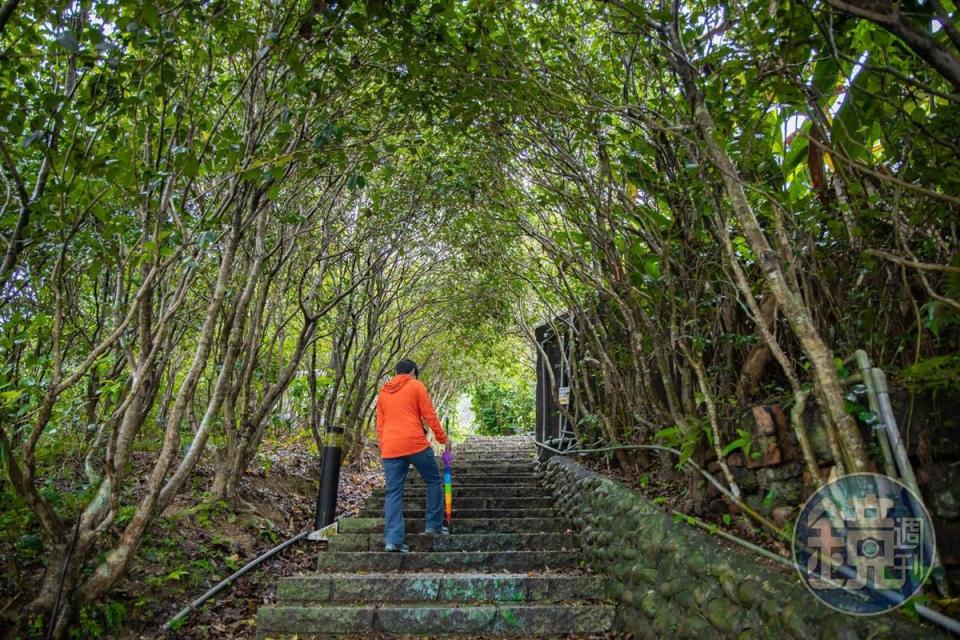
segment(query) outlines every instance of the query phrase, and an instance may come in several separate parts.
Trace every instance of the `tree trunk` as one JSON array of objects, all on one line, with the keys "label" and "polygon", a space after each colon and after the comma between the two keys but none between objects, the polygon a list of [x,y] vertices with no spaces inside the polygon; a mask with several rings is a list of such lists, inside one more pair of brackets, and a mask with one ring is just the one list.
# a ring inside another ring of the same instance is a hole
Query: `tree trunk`
[{"label": "tree trunk", "polygon": [[771,357],[770,349],[761,334],[760,324],[766,327],[773,323],[776,313],[776,298],[771,295],[766,297],[761,304],[760,309],[761,316],[757,319],[758,325],[757,331],[758,343],[751,351],[747,357],[742,369],[737,385],[736,396],[741,403],[745,404],[749,398],[756,390],[765,368]]},{"label": "tree trunk", "polygon": [[692,65],[683,55],[684,48],[676,27],[672,25],[666,34],[672,48],[667,53],[676,72],[682,80],[684,93],[691,102],[694,121],[708,157],[721,174],[727,196],[737,219],[762,269],[768,286],[812,365],[814,375],[821,390],[828,418],[841,434],[848,472],[863,472],[869,469],[869,458],[856,422],[846,413],[844,395],[833,361],[833,353],[818,333],[809,310],[798,294],[789,287],[775,251],[771,246],[747,197],[739,174],[729,155],[717,142],[713,120],[698,86]]}]

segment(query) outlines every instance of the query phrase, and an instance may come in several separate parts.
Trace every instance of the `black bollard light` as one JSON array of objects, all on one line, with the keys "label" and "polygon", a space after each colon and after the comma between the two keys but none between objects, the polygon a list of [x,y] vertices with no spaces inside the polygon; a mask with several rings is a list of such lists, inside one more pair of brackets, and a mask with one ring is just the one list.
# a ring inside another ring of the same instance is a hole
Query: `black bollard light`
[{"label": "black bollard light", "polygon": [[317,511],[315,525],[317,530],[333,523],[335,518],[337,502],[344,429],[337,426],[329,426],[326,430],[324,441],[324,447],[321,466],[321,478],[317,501]]}]

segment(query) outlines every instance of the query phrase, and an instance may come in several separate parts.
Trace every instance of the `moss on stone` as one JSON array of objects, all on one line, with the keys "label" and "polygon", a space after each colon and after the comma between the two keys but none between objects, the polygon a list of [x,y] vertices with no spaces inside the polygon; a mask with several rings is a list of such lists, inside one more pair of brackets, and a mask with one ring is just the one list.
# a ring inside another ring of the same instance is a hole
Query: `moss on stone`
[{"label": "moss on stone", "polygon": [[780,620],[784,628],[796,638],[803,639],[813,637],[811,627],[804,621],[799,609],[794,603],[785,605],[780,615]]},{"label": "moss on stone", "polygon": [[[558,503],[558,512],[569,520],[585,550],[584,557],[592,568],[607,573],[606,593],[623,604],[625,626],[637,639],[675,634],[681,637],[757,637],[778,638],[787,636],[810,638],[810,629],[820,628],[820,622],[829,619],[833,612],[811,598],[795,578],[764,568],[754,557],[722,546],[715,538],[675,520],[644,497],[565,458],[556,455],[545,467],[545,475]],[[888,628],[895,628],[903,638],[930,633],[906,621],[887,616],[881,619],[861,620],[828,627],[838,640],[850,637],[847,631],[858,628],[882,636]]]},{"label": "moss on stone", "polygon": [[737,599],[741,604],[751,607],[759,604],[766,596],[764,592],[762,583],[758,579],[748,578],[740,583],[737,587],[736,592]]},{"label": "moss on stone", "polygon": [[781,605],[773,599],[767,599],[762,602],[760,608],[761,618],[768,622],[772,622],[778,620],[782,609]]},{"label": "moss on stone", "polygon": [[648,618],[654,618],[659,610],[663,605],[662,599],[655,590],[649,589],[642,597],[640,600],[640,608]]},{"label": "moss on stone", "polygon": [[723,597],[711,599],[707,604],[704,611],[707,620],[715,627],[724,632],[732,632],[740,627],[741,610],[735,603],[728,599]]},{"label": "moss on stone", "polygon": [[705,618],[699,615],[685,615],[679,622],[676,629],[676,633],[679,638],[694,640],[698,640],[711,637],[715,635],[715,630]]}]

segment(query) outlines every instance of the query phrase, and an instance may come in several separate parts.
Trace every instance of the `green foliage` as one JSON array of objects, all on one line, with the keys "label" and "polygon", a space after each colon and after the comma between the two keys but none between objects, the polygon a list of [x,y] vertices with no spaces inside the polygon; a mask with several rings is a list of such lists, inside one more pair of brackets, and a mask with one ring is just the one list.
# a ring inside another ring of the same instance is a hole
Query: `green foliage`
[{"label": "green foliage", "polygon": [[200,526],[207,527],[211,525],[211,523],[225,521],[232,517],[235,519],[235,515],[231,512],[230,507],[226,500],[203,500],[196,505],[178,514],[178,517],[182,517],[193,516]]},{"label": "green foliage", "polygon": [[122,626],[127,617],[127,610],[124,604],[117,601],[109,600],[101,604],[85,606],[80,609],[77,624],[69,629],[68,637],[80,640],[90,638],[100,638],[111,634]]},{"label": "green foliage", "polygon": [[899,379],[916,388],[930,390],[960,389],[960,353],[937,356],[924,359],[901,370],[899,374]]},{"label": "green foliage", "polygon": [[[19,3],[4,29],[0,87],[4,243],[24,248],[0,283],[0,464],[31,469],[31,503],[2,483],[0,541],[20,560],[41,564],[52,536],[30,510],[36,495],[62,523],[89,506],[101,480],[87,478],[86,455],[123,498],[116,519],[85,553],[76,576],[89,576],[134,516],[142,485],[165,442],[200,446],[226,455],[233,438],[250,448],[245,457],[269,472],[274,460],[256,455],[260,437],[297,432],[313,418],[344,421],[350,441],[361,441],[377,386],[399,354],[417,358],[442,413],[449,414],[461,392],[469,392],[481,434],[531,431],[534,412],[529,328],[569,310],[580,317],[578,398],[594,395],[593,406],[577,406],[577,428],[589,440],[655,441],[680,449],[685,462],[712,437],[702,406],[708,397],[676,348],[681,340],[704,365],[726,439],[738,408],[739,366],[760,342],[744,296],[768,297],[768,266],[780,266],[802,309],[837,355],[861,347],[901,381],[921,390],[956,389],[960,378],[960,278],[955,229],[960,189],[956,89],[916,52],[879,24],[849,15],[819,0],[803,4],[745,0],[733,18],[719,3],[663,4],[556,1],[262,3],[249,0],[173,3],[161,10],[149,2]],[[675,63],[677,56],[713,117],[713,141],[732,160],[735,176],[721,176],[708,154]],[[771,331],[805,386],[812,382],[811,355],[781,303]],[[156,584],[198,584],[214,569],[207,561],[189,564],[156,540],[140,556],[169,562]],[[762,254],[731,208],[724,177],[739,183],[773,250]],[[85,608],[80,613],[80,635],[108,634],[126,612]],[[236,517],[226,502],[206,502],[190,513],[202,527]],[[310,334],[312,390],[298,336],[310,309],[323,310]],[[222,264],[231,266],[221,307],[207,314]],[[652,23],[673,24],[686,47],[669,48]],[[740,429],[722,451],[752,453],[750,435]],[[212,345],[194,382],[183,384],[206,337]],[[21,191],[29,195],[21,242],[14,242]],[[772,364],[757,389],[788,388]],[[243,341],[232,370],[222,366],[237,328]],[[866,423],[877,420],[852,396],[846,409]],[[913,24],[921,37],[931,21],[925,4]],[[181,391],[190,416],[169,419]],[[744,270],[745,291],[731,284],[734,262]],[[40,411],[47,394],[66,380],[48,411]],[[269,396],[285,371],[295,372],[288,386]],[[225,260],[230,237],[239,238],[232,266]],[[150,268],[169,259],[142,295]],[[238,301],[249,282],[254,299],[245,309]],[[261,273],[247,276],[256,255],[266,260]],[[207,408],[209,433],[194,439]],[[260,539],[275,543],[278,533],[264,526]],[[208,337],[199,334],[206,317],[216,320]],[[198,495],[209,477],[191,474]],[[732,259],[717,239],[729,235]],[[935,265],[919,270],[896,260]],[[229,388],[216,389],[221,370]],[[107,459],[129,449],[130,459]]]},{"label": "green foliage", "polygon": [[162,586],[172,582],[179,583],[191,573],[187,567],[178,567],[163,575],[152,576],[147,579],[147,584],[156,587]]},{"label": "green foliage", "polygon": [[471,388],[471,402],[479,432],[483,435],[507,435],[532,431],[535,423],[535,406],[533,392],[529,385],[513,385],[506,383],[485,381],[474,384]]},{"label": "green foliage", "polygon": [[852,387],[845,397],[845,409],[848,415],[854,416],[857,420],[870,427],[875,427],[880,421],[880,417],[875,413],[869,410],[863,403],[868,401],[866,399],[867,390],[866,386],[862,384],[857,384]]},{"label": "green foliage", "polygon": [[771,487],[760,502],[764,508],[769,510],[773,507],[774,501],[777,495],[777,491]]},{"label": "green foliage", "polygon": [[710,434],[709,427],[702,423],[686,428],[675,426],[659,430],[654,434],[653,439],[660,444],[679,450],[681,454],[676,464],[677,468],[682,467],[692,456],[703,442],[709,441]]},{"label": "green foliage", "polygon": [[[724,447],[721,452],[724,457],[740,448],[748,459],[752,459],[752,452],[751,450],[753,442],[752,437],[750,432],[742,428],[738,428],[737,433],[739,437]],[[753,455],[760,457],[759,453]]]},{"label": "green foliage", "polygon": [[258,537],[261,541],[270,543],[271,544],[276,544],[279,540],[279,536],[272,522],[268,521],[259,527],[258,533]]}]

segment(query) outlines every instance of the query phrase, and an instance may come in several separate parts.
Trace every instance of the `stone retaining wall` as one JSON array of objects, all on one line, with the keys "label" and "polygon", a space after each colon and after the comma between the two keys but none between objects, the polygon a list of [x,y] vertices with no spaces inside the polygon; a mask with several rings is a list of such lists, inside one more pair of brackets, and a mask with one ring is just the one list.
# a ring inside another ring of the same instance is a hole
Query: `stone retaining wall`
[{"label": "stone retaining wall", "polygon": [[621,604],[626,629],[637,638],[784,638],[836,640],[945,637],[935,629],[914,623],[897,612],[872,618],[844,615],[820,604],[799,581],[798,577],[759,565],[756,557],[722,545],[717,539],[685,523],[678,522],[636,492],[558,455],[545,464],[545,483],[557,498],[557,511],[567,519],[579,538],[588,566],[607,575],[609,595]]}]

